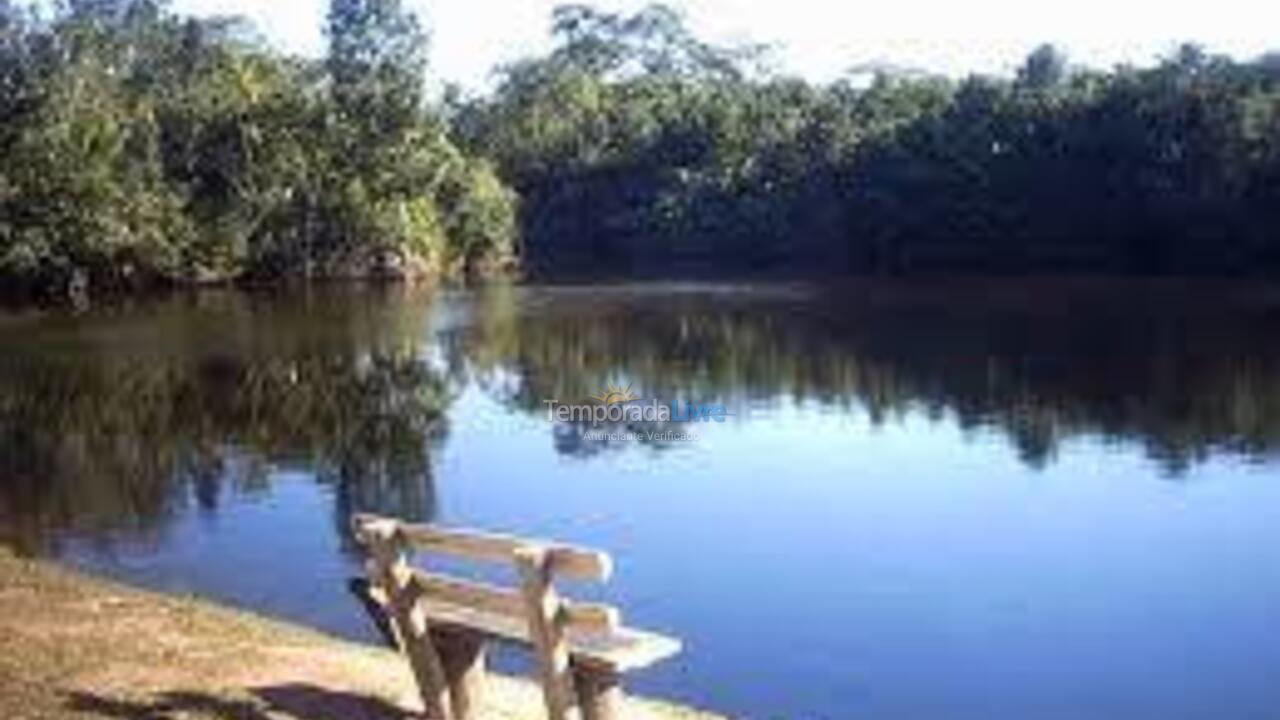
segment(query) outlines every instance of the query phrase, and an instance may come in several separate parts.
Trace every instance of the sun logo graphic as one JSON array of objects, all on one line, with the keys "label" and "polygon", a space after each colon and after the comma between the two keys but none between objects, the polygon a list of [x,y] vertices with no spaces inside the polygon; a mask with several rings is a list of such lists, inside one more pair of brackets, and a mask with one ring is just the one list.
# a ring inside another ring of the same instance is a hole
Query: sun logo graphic
[{"label": "sun logo graphic", "polygon": [[592,399],[606,406],[618,404],[623,404],[641,399],[637,395],[633,394],[631,387],[622,388],[609,384],[604,392],[598,395],[592,396]]}]

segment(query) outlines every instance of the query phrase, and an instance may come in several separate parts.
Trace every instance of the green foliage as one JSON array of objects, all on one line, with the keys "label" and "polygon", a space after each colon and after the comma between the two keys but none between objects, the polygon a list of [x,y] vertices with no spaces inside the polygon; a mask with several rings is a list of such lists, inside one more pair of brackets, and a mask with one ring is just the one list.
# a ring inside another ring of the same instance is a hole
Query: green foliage
[{"label": "green foliage", "polygon": [[442,196],[444,207],[448,209],[449,262],[469,270],[484,270],[487,263],[503,262],[516,255],[512,240],[517,235],[516,222],[516,199],[514,194],[498,177],[493,167],[486,161],[471,161],[461,165],[445,180]]},{"label": "green foliage", "polygon": [[656,5],[628,17],[570,5],[552,16],[557,45],[546,55],[506,67],[496,94],[476,100],[456,114],[456,126],[471,148],[492,158],[521,195],[525,259],[535,271],[674,273],[1025,272],[1230,273],[1280,270],[1280,245],[1273,231],[1280,207],[1276,153],[1280,79],[1274,57],[1243,64],[1209,55],[1189,44],[1152,69],[1096,73],[1071,68],[1063,54],[1048,44],[1033,51],[1013,80],[973,77],[959,81],[883,71],[822,86],[760,72],[757,51],[714,48],[693,38],[676,12]]},{"label": "green foliage", "polygon": [[46,20],[11,2],[0,5],[0,284],[18,290],[63,292],[260,277],[431,273],[449,268],[452,257],[466,258],[459,268],[501,266],[514,244],[514,207],[501,187],[470,193],[472,167],[479,164],[458,150],[424,101],[425,39],[416,19],[393,0],[334,0],[329,16],[330,54],[322,63],[285,57],[259,45],[243,22],[181,18],[149,0],[104,0],[68,4]]},{"label": "green foliage", "polygon": [[259,44],[242,22],[181,18],[151,0],[77,0],[44,19],[11,0],[0,0],[0,287],[64,291],[245,278],[472,273],[509,267],[517,254],[533,272],[672,274],[998,272],[1236,273],[1280,270],[1280,66],[1274,55],[1243,64],[1185,45],[1152,69],[1080,70],[1049,44],[1033,50],[1015,77],[954,80],[880,70],[821,86],[769,73],[760,47],[718,47],[696,38],[677,11],[658,4],[624,15],[571,4],[553,12],[551,52],[503,67],[495,93],[435,108],[423,98],[427,33],[400,0],[332,0],[327,17],[328,55],[320,62],[282,56]]}]

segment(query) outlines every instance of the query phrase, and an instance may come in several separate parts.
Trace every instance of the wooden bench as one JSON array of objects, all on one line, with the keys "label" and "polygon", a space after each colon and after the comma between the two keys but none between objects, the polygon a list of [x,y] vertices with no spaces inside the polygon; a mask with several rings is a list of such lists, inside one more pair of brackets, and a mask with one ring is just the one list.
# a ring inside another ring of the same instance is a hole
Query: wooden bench
[{"label": "wooden bench", "polygon": [[[627,671],[645,667],[680,652],[680,643],[672,638],[622,627],[618,610],[608,605],[572,601],[557,594],[553,579],[561,576],[583,580],[606,581],[611,573],[611,559],[603,552],[555,543],[425,525],[416,525],[373,515],[357,515],[353,520],[354,535],[367,555],[368,597],[396,644],[407,657],[421,693],[425,714],[433,720],[469,720],[478,716],[484,686],[486,647],[491,639],[532,647],[550,720],[615,720],[621,711],[621,676]],[[518,572],[519,588],[507,588],[433,573],[409,564],[413,551],[476,561],[510,564]]]}]

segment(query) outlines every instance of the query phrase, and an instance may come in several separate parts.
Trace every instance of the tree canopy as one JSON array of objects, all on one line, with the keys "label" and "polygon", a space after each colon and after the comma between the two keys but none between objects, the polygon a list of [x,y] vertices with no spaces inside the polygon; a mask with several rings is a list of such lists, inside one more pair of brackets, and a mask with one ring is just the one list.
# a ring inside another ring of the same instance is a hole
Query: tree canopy
[{"label": "tree canopy", "polygon": [[475,151],[493,158],[523,199],[522,224],[527,263],[538,272],[584,271],[653,274],[1006,272],[1203,273],[1273,272],[1280,267],[1280,244],[1274,232],[1280,209],[1280,79],[1274,57],[1241,63],[1186,44],[1151,69],[1123,67],[1107,72],[1075,68],[1055,46],[1039,46],[1012,79],[978,76],[956,79],[884,70],[821,85],[762,71],[757,49],[716,48],[693,39],[678,13],[658,5],[627,16],[572,5],[552,17],[557,44],[548,54],[503,68],[496,93],[475,99],[459,116],[459,132]]},{"label": "tree canopy", "polygon": [[450,139],[443,123],[423,98],[426,40],[415,17],[394,0],[334,0],[329,15],[330,52],[320,62],[283,55],[262,44],[241,21],[181,17],[154,0],[76,0],[46,17],[7,0],[0,7],[0,278],[10,287],[63,291],[233,279],[452,272],[505,263],[514,243],[514,199],[483,160],[464,153]]},{"label": "tree canopy", "polygon": [[678,10],[655,4],[629,14],[565,4],[551,14],[552,49],[499,68],[494,91],[468,98],[428,99],[426,26],[397,0],[331,0],[325,23],[328,52],[318,60],[289,56],[265,45],[243,21],[179,16],[157,0],[71,0],[44,14],[13,0],[0,0],[0,286],[66,292],[192,282],[340,276],[459,274],[521,266],[533,274],[721,275],[969,273],[1273,273],[1280,265],[1280,66],[1274,54],[1241,62],[1186,44],[1150,68],[1080,69],[1053,45],[1037,47],[1012,77],[947,78],[880,68],[821,85],[770,71],[766,48],[709,44],[691,32]]}]

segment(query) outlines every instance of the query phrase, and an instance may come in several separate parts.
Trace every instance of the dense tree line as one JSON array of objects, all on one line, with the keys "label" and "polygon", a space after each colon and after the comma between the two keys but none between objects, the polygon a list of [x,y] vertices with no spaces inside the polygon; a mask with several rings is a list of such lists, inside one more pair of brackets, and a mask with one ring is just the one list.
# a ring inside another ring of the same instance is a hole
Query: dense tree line
[{"label": "dense tree line", "polygon": [[330,0],[327,56],[310,60],[274,52],[240,21],[181,17],[156,0],[64,0],[54,8],[0,0],[0,287],[65,291],[233,279],[457,273],[510,267],[518,244],[532,274],[603,273],[634,275],[979,272],[1241,273],[1280,270],[1280,55],[1242,63],[1185,46],[1152,68],[1081,69],[1048,45],[1032,53],[1015,77],[952,79],[885,70],[820,85],[770,72],[762,48],[714,46],[692,35],[678,12],[659,4],[626,16],[569,4],[553,12],[553,50],[501,68],[493,93],[435,103],[424,97],[427,42],[419,20],[396,0]]},{"label": "dense tree line", "polygon": [[1280,55],[1242,63],[1185,46],[1153,68],[1103,72],[1070,67],[1061,53],[1048,45],[1032,53],[1014,79],[973,76],[962,80],[880,71],[821,86],[765,72],[753,49],[713,47],[692,36],[678,13],[660,5],[626,16],[566,5],[553,15],[555,47],[549,54],[505,67],[495,94],[462,105],[457,126],[475,149],[493,158],[520,194],[527,261],[535,271],[694,272],[1009,272],[1230,273],[1280,268]]},{"label": "dense tree line", "polygon": [[52,9],[0,0],[0,279],[8,289],[66,291],[228,279],[442,272],[483,269],[507,261],[514,237],[514,199],[485,162],[464,153],[448,138],[444,123],[423,98],[426,35],[398,0],[332,0],[327,19],[328,56],[317,61],[285,56],[266,46],[240,21],[179,17],[157,0],[67,0]]}]

